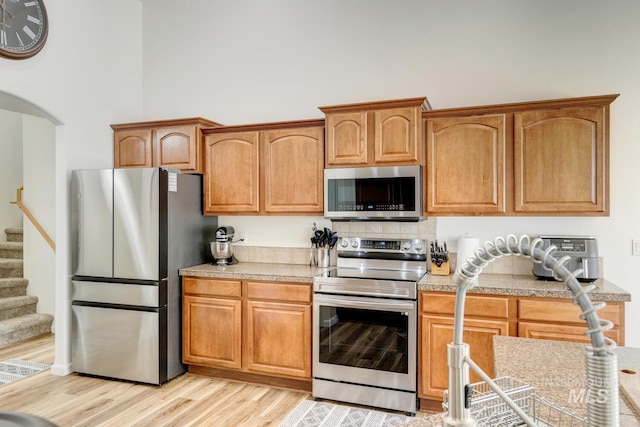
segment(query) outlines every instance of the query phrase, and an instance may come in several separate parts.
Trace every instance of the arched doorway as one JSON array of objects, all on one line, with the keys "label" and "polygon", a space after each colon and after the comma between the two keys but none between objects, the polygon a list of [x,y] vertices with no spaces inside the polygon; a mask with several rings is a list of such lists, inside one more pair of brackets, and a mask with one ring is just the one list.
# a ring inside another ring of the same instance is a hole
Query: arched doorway
[{"label": "arched doorway", "polygon": [[[0,121],[0,128],[11,126],[18,127],[10,133],[13,140],[4,142],[5,146],[10,143],[20,145],[20,159],[14,160],[21,163],[22,168],[15,168],[23,174],[17,180],[23,187],[22,200],[24,204],[46,232],[55,240],[56,230],[65,230],[60,226],[63,219],[56,215],[62,202],[57,196],[58,189],[64,179],[64,171],[55,159],[60,159],[62,123],[50,113],[35,104],[13,95],[0,91],[0,110],[4,118],[11,116],[12,120]],[[65,264],[57,257],[65,257],[66,247],[56,253],[43,238],[31,222],[17,207],[13,207],[22,217],[22,225],[24,229],[24,277],[29,280],[26,294],[38,296],[38,313],[53,314],[56,322],[60,312],[65,310],[55,301],[59,301],[58,289],[65,289],[61,279],[65,277],[58,266]],[[14,196],[11,201],[17,199],[16,188],[8,189]],[[64,326],[68,321],[63,314],[61,321]],[[58,324],[54,323],[54,328],[58,329]],[[14,187],[15,180],[10,185]],[[2,199],[2,203],[9,202]]]}]

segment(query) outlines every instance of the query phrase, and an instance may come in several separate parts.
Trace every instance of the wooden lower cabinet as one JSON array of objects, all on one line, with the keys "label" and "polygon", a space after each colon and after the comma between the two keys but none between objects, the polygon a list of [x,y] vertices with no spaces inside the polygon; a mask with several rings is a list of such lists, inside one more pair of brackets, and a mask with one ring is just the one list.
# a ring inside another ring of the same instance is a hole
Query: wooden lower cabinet
[{"label": "wooden lower cabinet", "polygon": [[244,353],[246,369],[257,372],[306,378],[311,376],[311,305],[248,300],[246,308],[246,344]]},{"label": "wooden lower cabinet", "polygon": [[[423,350],[420,357],[420,365],[429,367],[428,371],[423,372],[420,377],[421,390],[419,398],[442,399],[443,392],[447,389],[448,379],[447,345],[453,341],[453,330],[454,320],[452,316],[439,316],[421,315],[420,319],[422,331],[422,342]],[[508,336],[509,326],[507,321],[484,319],[465,319],[464,328],[464,342],[470,345],[470,358],[492,377],[494,372],[493,353],[493,335],[499,335]],[[471,382],[476,382],[481,380],[475,373],[471,372],[470,378]]]},{"label": "wooden lower cabinet", "polygon": [[188,364],[203,364],[230,369],[241,369],[241,300],[206,297],[197,297],[185,295],[183,302],[184,310],[183,314],[184,324],[183,361]]},{"label": "wooden lower cabinet", "polygon": [[[463,342],[470,345],[470,358],[491,377],[495,376],[493,356],[493,336],[497,335],[588,343],[591,339],[584,334],[587,330],[586,322],[580,318],[581,309],[568,299],[483,295],[471,294],[466,296]],[[455,293],[444,293],[420,291],[419,296],[419,337],[418,356],[419,394],[424,408],[437,409],[448,384],[447,345],[453,341],[453,333],[455,305]],[[604,333],[619,345],[624,345],[624,302],[609,301],[605,307],[597,311],[599,319],[611,322],[612,328]],[[479,377],[470,370],[470,382],[480,381]]]},{"label": "wooden lower cabinet", "polygon": [[[455,294],[420,293],[419,338],[419,395],[420,399],[442,400],[442,396],[448,385],[447,345],[453,341]],[[503,297],[482,297],[467,296],[467,311],[465,315],[463,341],[470,345],[470,356],[476,364],[489,375],[493,376],[494,371],[493,352],[493,335],[499,335],[508,336],[510,330],[508,300]],[[471,373],[470,380],[475,382],[480,380],[476,373]],[[483,317],[479,317],[477,313],[482,313]]]},{"label": "wooden lower cabinet", "polygon": [[189,372],[268,384],[310,391],[311,381],[311,350],[312,294],[311,285],[306,283],[264,282],[210,279],[193,277],[183,277],[183,362],[189,365]]},{"label": "wooden lower cabinet", "polygon": [[[590,343],[590,337],[584,334],[587,330],[586,322],[580,318],[581,308],[569,300],[563,300],[539,298],[518,299],[518,336],[528,338],[549,339],[575,342]],[[596,312],[599,319],[611,322],[613,328],[603,333],[608,337],[614,340],[619,345],[624,345],[624,302],[610,301],[601,309]]]}]

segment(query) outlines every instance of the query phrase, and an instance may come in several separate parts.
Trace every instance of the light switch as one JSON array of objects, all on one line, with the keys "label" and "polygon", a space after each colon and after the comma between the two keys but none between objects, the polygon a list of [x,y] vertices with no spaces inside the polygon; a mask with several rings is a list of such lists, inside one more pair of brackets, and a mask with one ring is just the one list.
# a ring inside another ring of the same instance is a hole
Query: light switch
[{"label": "light switch", "polygon": [[640,239],[632,239],[632,256],[640,256]]}]

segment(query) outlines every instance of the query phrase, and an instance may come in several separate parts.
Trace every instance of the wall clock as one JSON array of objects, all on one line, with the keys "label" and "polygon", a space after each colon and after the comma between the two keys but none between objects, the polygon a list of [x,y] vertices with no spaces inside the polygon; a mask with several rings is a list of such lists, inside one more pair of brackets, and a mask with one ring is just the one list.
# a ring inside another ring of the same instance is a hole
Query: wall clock
[{"label": "wall clock", "polygon": [[40,51],[44,45],[47,37],[48,29],[48,23],[46,11],[43,0],[0,0],[0,55],[12,59],[23,59],[31,57]]}]

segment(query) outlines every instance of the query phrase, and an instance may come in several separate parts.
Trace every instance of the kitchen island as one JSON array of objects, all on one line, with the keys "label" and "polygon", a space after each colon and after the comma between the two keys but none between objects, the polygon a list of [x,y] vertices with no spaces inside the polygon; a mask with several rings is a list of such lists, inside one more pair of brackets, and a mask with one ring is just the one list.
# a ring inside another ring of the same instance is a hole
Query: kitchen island
[{"label": "kitchen island", "polygon": [[[535,393],[586,418],[586,399],[580,398],[581,389],[585,388],[586,378],[584,344],[564,342],[558,341],[496,336],[494,342],[495,375],[487,373],[494,378],[507,376],[530,385],[535,389]],[[618,368],[640,370],[640,348],[619,347],[615,351],[618,356]],[[640,416],[636,414],[621,392],[619,397],[620,427],[640,427]],[[440,426],[442,413],[417,419],[407,425],[413,427],[425,427]]]}]

